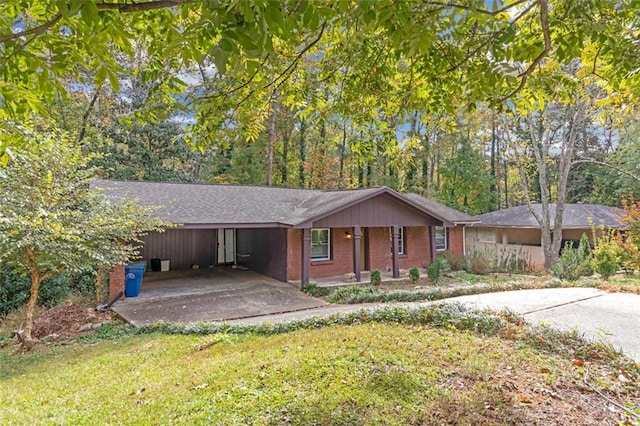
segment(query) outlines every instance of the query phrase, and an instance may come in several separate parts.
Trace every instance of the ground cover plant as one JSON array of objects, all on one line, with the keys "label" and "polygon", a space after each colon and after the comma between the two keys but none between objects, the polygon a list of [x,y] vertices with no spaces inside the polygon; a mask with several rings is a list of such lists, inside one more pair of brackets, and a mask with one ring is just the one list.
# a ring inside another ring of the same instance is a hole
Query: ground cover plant
[{"label": "ground cover plant", "polygon": [[458,296],[503,291],[557,287],[565,285],[569,286],[592,285],[592,282],[573,283],[551,280],[546,276],[534,276],[493,274],[489,275],[476,275],[463,272],[439,277],[435,284],[431,279],[422,278],[416,283],[410,280],[392,281],[384,282],[379,286],[361,285],[354,285],[335,288],[328,293],[326,300],[331,303],[349,304],[360,303],[400,302],[412,302],[438,300]]},{"label": "ground cover plant", "polygon": [[605,347],[587,343],[574,336],[548,330],[530,330],[517,317],[469,311],[455,304],[417,311],[394,308],[291,323],[288,327],[211,324],[176,325],[163,323],[140,330],[145,334],[81,345],[41,347],[26,355],[14,356],[0,350],[0,420],[2,424],[46,423],[103,424],[107,423],[136,424],[164,422],[182,424],[576,424],[613,424],[635,420],[638,401],[638,366]]}]

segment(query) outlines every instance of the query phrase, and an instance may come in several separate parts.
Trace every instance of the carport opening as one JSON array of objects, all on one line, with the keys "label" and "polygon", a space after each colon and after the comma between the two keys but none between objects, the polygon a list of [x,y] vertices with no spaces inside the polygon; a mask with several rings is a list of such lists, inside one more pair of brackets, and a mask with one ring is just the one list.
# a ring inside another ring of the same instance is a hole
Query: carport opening
[{"label": "carport opening", "polygon": [[[286,281],[286,261],[287,247],[286,230],[278,228],[257,228],[253,229],[235,228],[195,229],[177,228],[167,230],[163,233],[151,233],[145,239],[141,254],[143,260],[147,265],[147,273],[143,279],[150,282],[166,279],[175,275],[180,276],[180,272],[187,272],[184,276],[189,276],[188,271],[198,270],[202,273],[193,272],[193,276],[199,276],[220,273],[225,273],[225,268],[254,271],[282,281]],[[160,272],[152,270],[151,259],[155,259],[170,267],[168,271],[164,270]],[[144,281],[140,292],[145,292]],[[182,285],[190,285],[187,279]]]}]

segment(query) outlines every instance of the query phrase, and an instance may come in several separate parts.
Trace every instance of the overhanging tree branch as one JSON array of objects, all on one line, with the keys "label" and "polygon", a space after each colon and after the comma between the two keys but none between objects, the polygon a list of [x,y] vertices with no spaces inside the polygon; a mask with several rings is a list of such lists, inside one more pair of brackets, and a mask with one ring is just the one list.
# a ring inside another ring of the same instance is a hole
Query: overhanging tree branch
[{"label": "overhanging tree branch", "polygon": [[476,8],[467,5],[450,2],[445,2],[425,0],[427,1],[423,2],[427,5],[440,6],[447,8],[447,7],[475,12],[491,16],[495,16],[502,13],[507,11],[519,5],[528,1],[529,0],[520,0],[496,10],[492,11],[484,9]]},{"label": "overhanging tree branch", "polygon": [[540,10],[540,22],[543,35],[544,47],[542,51],[523,72],[517,76],[521,79],[519,86],[500,100],[504,101],[510,98],[524,88],[525,84],[532,73],[536,70],[538,66],[551,50],[552,48],[551,36],[549,27],[548,8],[548,0],[539,0]]},{"label": "overhanging tree branch", "polygon": [[112,3],[108,2],[100,3],[96,3],[96,7],[100,10],[116,10],[122,13],[129,13],[174,7],[194,3],[202,2],[202,0],[156,0],[147,2],[122,4],[124,3]]},{"label": "overhanging tree branch", "polygon": [[57,23],[62,17],[61,13],[58,13],[52,18],[48,21],[36,27],[6,35],[0,36],[0,43],[3,43],[23,37],[31,35],[38,35],[46,31]]},{"label": "overhanging tree branch", "polygon": [[640,177],[630,172],[610,163],[605,162],[593,159],[583,159],[579,160],[575,160],[572,165],[583,164],[587,163],[599,165],[610,168],[620,173],[630,177],[636,181],[640,182]]},{"label": "overhanging tree branch", "polygon": [[274,79],[263,87],[265,89],[277,83],[278,83],[274,91],[278,91],[277,90],[287,78],[287,75],[291,73],[294,70],[302,56],[320,41],[324,33],[327,23],[323,22],[318,33],[316,37],[299,52],[293,60],[282,73],[281,73]]}]

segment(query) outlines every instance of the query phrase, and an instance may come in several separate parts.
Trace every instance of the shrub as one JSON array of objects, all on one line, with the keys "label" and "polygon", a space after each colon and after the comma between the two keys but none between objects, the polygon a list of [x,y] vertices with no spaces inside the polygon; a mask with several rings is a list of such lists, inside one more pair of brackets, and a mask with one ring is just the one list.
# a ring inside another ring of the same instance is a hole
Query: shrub
[{"label": "shrub", "polygon": [[[91,295],[93,290],[95,275],[92,271],[86,271],[71,275],[66,273],[55,276],[43,281],[38,296],[38,305],[51,308],[57,305],[66,297],[72,293],[79,293],[85,295]],[[30,280],[28,276],[17,272],[6,267],[0,268],[0,319],[12,311],[26,304],[29,298],[30,292]]]},{"label": "shrub", "polygon": [[583,261],[577,249],[573,248],[571,242],[566,242],[561,255],[559,258],[557,263],[551,267],[550,271],[551,275],[562,280],[573,281],[577,280],[581,275],[579,270]]},{"label": "shrub", "polygon": [[323,297],[328,295],[332,291],[328,288],[324,287],[318,287],[317,285],[313,284],[306,284],[301,287],[301,291],[313,297]]},{"label": "shrub", "polygon": [[420,277],[420,273],[418,268],[416,267],[412,267],[409,271],[409,276],[412,283],[416,283],[419,279]]},{"label": "shrub", "polygon": [[583,234],[577,248],[573,247],[571,242],[566,242],[557,263],[551,267],[550,271],[551,275],[557,278],[570,281],[574,281],[583,276],[587,276],[592,275],[593,271],[591,264],[591,254],[589,242],[586,234]]},{"label": "shrub", "polygon": [[378,270],[375,270],[371,271],[371,284],[375,285],[379,285],[382,281],[381,272]]},{"label": "shrub", "polygon": [[435,283],[439,280],[442,273],[451,270],[447,260],[441,257],[437,257],[430,265],[427,270],[427,274],[430,280]]},{"label": "shrub", "polygon": [[478,250],[472,250],[469,254],[465,256],[464,261],[465,265],[464,269],[468,272],[474,274],[487,274],[491,272],[494,268],[494,262],[486,251]]},{"label": "shrub", "polygon": [[592,266],[594,270],[606,279],[618,271],[624,262],[626,262],[628,255],[625,251],[620,237],[612,230],[606,232],[602,232],[601,236],[595,238],[596,245],[592,254]]},{"label": "shrub", "polygon": [[436,256],[446,259],[450,267],[450,271],[459,271],[464,269],[465,262],[463,257],[450,251],[445,251]]},{"label": "shrub", "polygon": [[503,249],[499,251],[493,270],[496,272],[503,272],[514,273],[527,271],[531,262],[531,256],[523,250],[521,249],[517,251]]},{"label": "shrub", "polygon": [[617,258],[616,253],[617,250],[609,245],[600,245],[594,250],[592,263],[594,270],[606,279],[618,271],[620,264]]},{"label": "shrub", "polygon": [[0,318],[4,317],[12,311],[20,307],[26,303],[29,297],[29,289],[30,287],[28,278],[13,271],[5,267],[0,269]]},{"label": "shrub", "polygon": [[350,286],[346,287],[341,287],[334,290],[327,296],[327,301],[331,303],[349,304],[352,303],[361,303],[361,300],[370,300],[373,295],[377,296],[378,294],[382,294],[379,290],[374,287],[368,286]]}]

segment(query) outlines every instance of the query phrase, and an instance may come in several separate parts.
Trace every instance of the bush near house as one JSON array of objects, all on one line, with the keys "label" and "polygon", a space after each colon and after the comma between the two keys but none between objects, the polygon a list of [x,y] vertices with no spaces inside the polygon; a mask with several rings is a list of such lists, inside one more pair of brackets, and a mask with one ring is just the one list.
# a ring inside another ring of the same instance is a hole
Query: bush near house
[{"label": "bush near house", "polygon": [[582,234],[578,248],[574,248],[571,242],[566,242],[561,254],[556,265],[553,265],[550,271],[551,275],[557,278],[570,281],[574,281],[583,276],[590,276],[594,272],[591,266],[592,256],[588,239],[587,234]]},{"label": "bush near house", "polygon": [[412,283],[415,283],[419,281],[420,275],[419,269],[416,267],[414,267],[409,270],[409,277]]},{"label": "bush near house", "polygon": [[441,257],[437,257],[431,264],[427,269],[427,274],[429,279],[435,284],[440,278],[442,274],[449,271],[450,267],[448,262],[446,258]]}]

